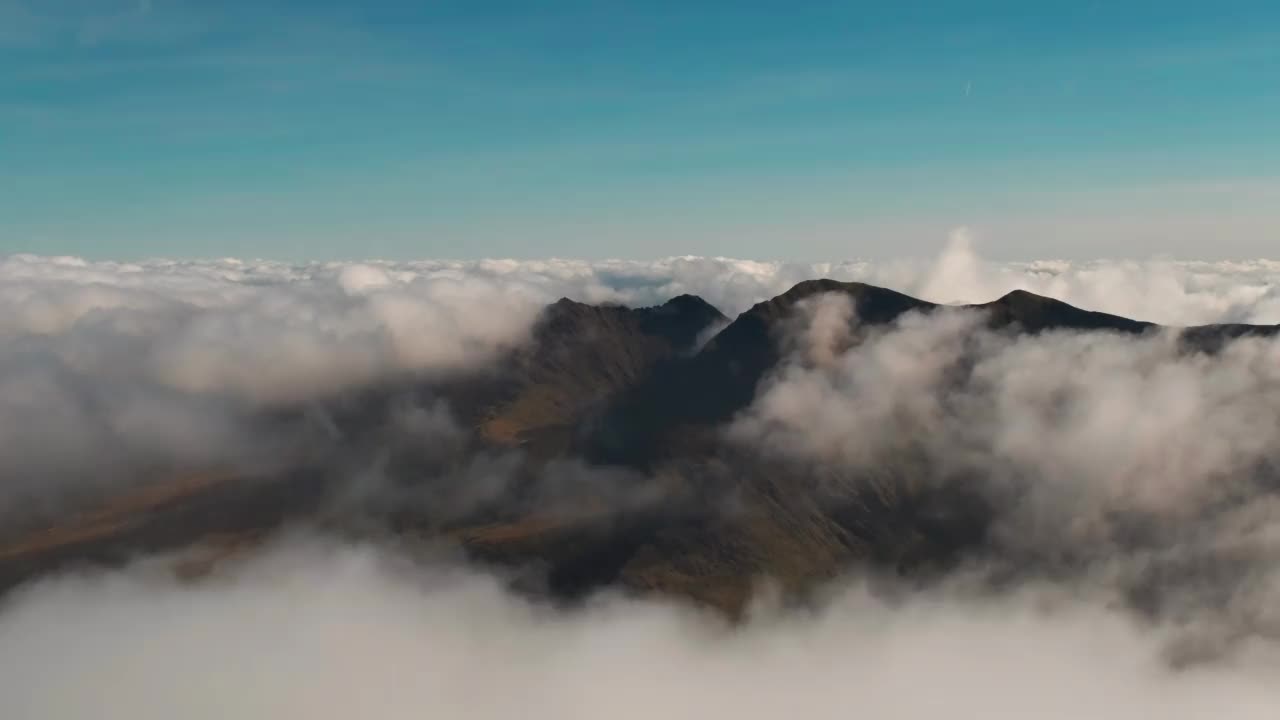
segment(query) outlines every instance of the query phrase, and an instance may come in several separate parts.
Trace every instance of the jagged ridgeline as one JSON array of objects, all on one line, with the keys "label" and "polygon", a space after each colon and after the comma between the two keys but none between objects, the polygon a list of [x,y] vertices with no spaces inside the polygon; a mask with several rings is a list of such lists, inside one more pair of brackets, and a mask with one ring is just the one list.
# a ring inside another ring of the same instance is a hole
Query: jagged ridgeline
[{"label": "jagged ridgeline", "polygon": [[11,533],[0,547],[0,579],[6,588],[65,566],[121,563],[146,552],[175,552],[180,572],[197,575],[253,549],[282,529],[305,527],[350,535],[460,548],[479,561],[520,568],[523,587],[569,600],[608,584],[639,592],[671,593],[736,614],[763,576],[798,594],[854,565],[926,579],[976,553],[1000,551],[989,535],[1001,502],[984,484],[913,449],[913,438],[903,437],[899,454],[873,466],[802,463],[730,439],[724,428],[756,401],[764,383],[788,361],[788,338],[817,297],[847,298],[850,311],[844,351],[909,316],[967,312],[977,318],[970,332],[1017,338],[1057,331],[1131,337],[1176,333],[1182,353],[1214,353],[1235,337],[1275,335],[1274,326],[1218,325],[1172,330],[1135,320],[1085,310],[1019,290],[982,306],[945,307],[870,285],[813,279],[730,320],[700,298],[684,295],[655,307],[592,306],[564,299],[546,308],[525,343],[484,368],[426,376],[403,376],[290,405],[262,408],[242,421],[283,442],[277,460],[253,471],[165,467],[130,490],[94,500],[75,511]]}]

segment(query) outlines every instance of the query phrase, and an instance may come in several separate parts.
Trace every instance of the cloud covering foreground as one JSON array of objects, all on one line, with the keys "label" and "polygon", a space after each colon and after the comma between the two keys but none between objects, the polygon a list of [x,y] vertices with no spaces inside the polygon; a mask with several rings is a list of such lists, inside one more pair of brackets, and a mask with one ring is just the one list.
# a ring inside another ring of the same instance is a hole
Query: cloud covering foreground
[{"label": "cloud covering foreground", "polygon": [[573,613],[551,611],[514,599],[489,578],[461,572],[406,568],[384,552],[313,543],[279,548],[249,566],[195,588],[179,588],[140,569],[109,577],[69,578],[30,591],[7,608],[0,625],[7,718],[384,718],[441,717],[456,718],[847,717],[851,714],[924,720],[945,713],[996,718],[1272,718],[1280,698],[1273,659],[1246,657],[1221,666],[1173,671],[1157,658],[1161,630],[1140,627],[1097,604],[1069,603],[1034,590],[985,602],[943,591],[897,603],[878,598],[863,585],[841,589],[819,614],[789,615],[763,610],[745,626],[735,628],[676,605],[608,598]]},{"label": "cloud covering foreground", "polygon": [[[989,331],[973,311],[910,312],[889,326],[859,326],[856,303],[841,295],[808,298],[778,339],[784,358],[761,382],[753,403],[718,430],[725,448],[758,460],[742,468],[788,468],[787,480],[820,499],[860,489],[891,497],[936,488],[965,487],[992,518],[976,551],[926,583],[861,571],[836,579],[801,611],[772,604],[766,577],[755,609],[739,625],[674,601],[605,594],[574,610],[558,609],[510,592],[499,577],[452,559],[379,542],[350,543],[308,533],[287,536],[198,580],[178,581],[153,557],[119,570],[46,577],[0,598],[0,694],[13,718],[259,717],[263,718],[536,717],[935,717],[938,713],[1005,718],[1271,718],[1280,706],[1280,406],[1280,343],[1259,337],[1237,340],[1215,353],[1185,352],[1171,330],[1130,337],[1062,332],[1016,337]],[[692,257],[649,262],[506,261],[290,265],[228,261],[119,264],[18,256],[0,260],[0,507],[0,517],[52,511],[78,493],[102,493],[158,467],[233,466],[265,462],[290,444],[246,418],[375,382],[472,372],[526,342],[542,306],[559,298],[651,306],[683,293],[699,294],[731,317],[812,277],[860,280],[944,303],[986,302],[1019,287],[1095,310],[1171,325],[1280,322],[1280,263],[1133,262],[989,264],[959,235],[938,260],[917,263],[794,265]],[[444,448],[461,432],[445,406],[409,410],[397,424]],[[499,496],[513,471],[501,459],[449,469],[449,481]],[[578,483],[619,484],[617,470],[553,467]]]}]

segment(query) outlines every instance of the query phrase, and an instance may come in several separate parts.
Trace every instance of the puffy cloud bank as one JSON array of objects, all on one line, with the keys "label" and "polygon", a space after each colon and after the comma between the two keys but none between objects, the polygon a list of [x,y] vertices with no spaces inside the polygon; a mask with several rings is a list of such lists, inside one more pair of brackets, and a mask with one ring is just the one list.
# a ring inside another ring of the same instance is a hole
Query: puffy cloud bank
[{"label": "puffy cloud bank", "polygon": [[[851,491],[925,494],[940,487],[981,499],[984,509],[963,522],[985,527],[987,534],[969,569],[1003,587],[1046,577],[1127,608],[1172,631],[1166,654],[1177,664],[1217,658],[1257,643],[1275,649],[1280,638],[1280,473],[1280,340],[1239,339],[1215,354],[1189,352],[1171,331],[1136,337],[1110,333],[1055,332],[1014,336],[989,330],[975,311],[950,309],[928,314],[909,313],[890,326],[859,327],[853,301],[841,293],[807,299],[789,332],[789,358],[763,382],[755,402],[726,429],[730,440],[793,464],[789,482],[814,482],[813,491],[838,499]],[[951,495],[939,512],[971,513]]]},{"label": "puffy cloud bank", "polygon": [[[856,580],[838,587],[818,611],[799,614],[765,607],[739,628],[675,604],[605,597],[579,611],[552,610],[509,595],[494,578],[446,564],[413,562],[391,550],[311,539],[289,541],[201,580],[183,584],[148,560],[116,573],[45,578],[0,599],[0,689],[7,718],[242,717],[271,718],[779,716],[925,718],[941,713],[1002,718],[1271,718],[1280,706],[1275,638],[1280,637],[1280,507],[1274,494],[1280,458],[1280,344],[1240,340],[1214,356],[1184,353],[1169,335],[1129,338],[1059,334],[1017,340],[986,332],[969,312],[909,316],[890,328],[860,328],[846,299],[815,298],[787,341],[790,354],[726,434],[846,490],[874,483],[961,484],[998,509],[981,558],[938,587],[885,595]],[[253,411],[383,380],[473,370],[524,340],[541,306],[560,297],[648,306],[682,293],[699,294],[731,315],[813,276],[867,281],[940,302],[985,302],[1020,287],[1089,308],[1163,323],[1280,322],[1280,263],[1130,262],[992,264],[979,259],[962,232],[933,260],[809,265],[708,258],[591,262],[560,260],[285,265],[240,261],[109,263],[16,255],[0,264],[0,519],[59,488],[114,482],[150,468],[268,459],[288,443],[245,421]],[[503,458],[479,458],[443,476],[467,487],[455,500],[470,507],[502,492]],[[438,437],[445,455],[460,441],[446,407],[405,408],[405,437]],[[603,476],[573,463],[558,471],[575,487]]]},{"label": "puffy cloud bank", "polygon": [[764,609],[739,628],[675,605],[604,597],[584,610],[565,613],[534,605],[506,594],[493,579],[442,566],[416,566],[386,551],[312,542],[290,545],[194,585],[183,586],[141,567],[108,577],[71,577],[32,587],[9,601],[0,617],[0,690],[12,720],[198,718],[531,718],[847,717],[851,714],[924,720],[942,714],[1011,719],[1272,718],[1280,699],[1273,658],[1239,657],[1230,664],[1174,671],[1154,654],[1162,635],[1101,606],[1064,603],[1034,589],[993,601],[981,601],[955,590],[891,601],[856,583],[834,594],[822,610],[801,616]]},{"label": "puffy cloud bank", "polygon": [[939,257],[918,262],[798,264],[690,257],[650,261],[511,261],[287,264],[233,260],[118,263],[19,255],[0,259],[0,463],[25,477],[45,468],[70,474],[91,454],[99,467],[108,448],[126,448],[133,457],[198,451],[202,460],[240,452],[243,440],[227,417],[239,408],[290,402],[405,373],[446,372],[475,367],[522,340],[541,307],[564,295],[582,301],[652,305],[683,293],[699,294],[731,316],[804,280],[819,277],[867,281],[940,302],[985,302],[1020,287],[1092,309],[1169,324],[1224,322],[1280,323],[1280,262],[1261,260],[1247,263],[1102,261],[1090,263],[1040,262],[998,265],[981,261],[964,231],[957,232]]}]

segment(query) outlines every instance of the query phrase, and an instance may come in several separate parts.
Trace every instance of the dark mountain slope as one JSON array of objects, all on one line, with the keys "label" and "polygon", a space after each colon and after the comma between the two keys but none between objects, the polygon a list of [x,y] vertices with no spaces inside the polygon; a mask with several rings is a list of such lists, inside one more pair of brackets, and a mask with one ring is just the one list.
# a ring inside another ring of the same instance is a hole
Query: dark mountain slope
[{"label": "dark mountain slope", "polygon": [[620,306],[593,306],[563,299],[549,307],[535,329],[532,344],[518,352],[502,369],[504,382],[510,383],[512,392],[486,411],[480,423],[481,434],[490,441],[513,444],[565,434],[578,421],[582,414],[617,393],[638,384],[657,364],[691,351],[701,331],[725,319],[719,311],[701,299],[683,295],[660,306],[635,310]]},{"label": "dark mountain slope", "polygon": [[[530,341],[492,366],[450,376],[400,377],[369,387],[349,389],[293,407],[273,408],[242,420],[264,437],[279,438],[280,456],[269,471],[174,469],[168,477],[146,478],[93,506],[77,508],[39,528],[0,528],[0,589],[66,564],[119,561],[139,552],[173,549],[204,541],[220,544],[262,535],[288,522],[332,515],[325,497],[342,489],[344,477],[374,468],[410,491],[437,477],[455,482],[470,476],[458,470],[480,455],[515,447],[542,460],[560,455],[582,414],[644,378],[657,364],[690,352],[703,331],[725,320],[718,310],[699,298],[683,295],[655,308],[592,306],[564,299],[547,307],[532,331]],[[405,412],[434,408],[447,405],[451,418],[470,432],[456,438],[435,419],[422,428],[404,422]],[[517,482],[533,473],[495,460],[493,472],[512,472]],[[413,523],[437,516],[410,516]]]},{"label": "dark mountain slope", "polygon": [[1024,290],[1015,290],[992,302],[967,306],[988,313],[990,326],[996,328],[1012,328],[1031,333],[1036,333],[1048,330],[1106,331],[1134,334],[1145,332],[1156,327],[1154,324],[1098,312],[1084,310],[1055,299],[1037,295]]},{"label": "dark mountain slope", "polygon": [[[133,499],[119,497],[96,512],[78,513],[40,532],[0,546],[0,576],[8,585],[66,562],[116,560],[136,551],[244,542],[288,522],[322,522],[345,533],[368,527],[328,499],[349,484],[349,475],[375,458],[409,498],[436,497],[437,484],[472,482],[468,467],[492,457],[514,462],[513,483],[499,502],[442,522],[439,507],[411,506],[385,518],[383,531],[457,543],[482,561],[547,568],[545,591],[572,597],[605,583],[686,596],[737,613],[757,577],[768,575],[797,592],[857,561],[912,574],[950,565],[983,540],[992,509],[960,479],[943,485],[920,480],[937,470],[902,461],[851,477],[813,478],[814,469],[765,460],[721,443],[720,427],[753,401],[758,385],[783,358],[782,334],[802,303],[835,292],[853,300],[853,331],[889,324],[910,312],[934,313],[940,306],[892,291],[859,283],[811,280],[743,313],[695,353],[696,342],[705,329],[725,319],[701,299],[683,295],[659,307],[635,310],[562,300],[547,308],[527,344],[493,367],[450,378],[403,378],[271,415],[273,432],[302,428],[298,456],[272,477],[220,476],[216,482],[151,484]],[[970,309],[986,312],[989,327],[1014,335],[1063,330],[1137,335],[1158,327],[1018,291]],[[621,503],[592,491],[548,499],[524,491],[558,459],[575,458],[632,468],[625,481],[653,491],[645,504]],[[389,420],[398,406],[424,406],[444,401],[469,432],[448,442],[398,427]],[[1182,335],[1188,351],[1215,350],[1232,337],[1275,334],[1279,328],[1232,325],[1189,328]],[[850,489],[824,495],[808,489],[825,486]],[[323,415],[325,432],[315,431],[315,415]]]},{"label": "dark mountain slope", "polygon": [[[855,312],[852,324],[876,326],[890,324],[908,312],[931,312],[942,306],[864,283],[812,280],[799,283],[782,295],[752,307],[712,339],[696,357],[665,365],[626,395],[594,425],[592,438],[581,449],[596,462],[629,464],[644,467],[661,457],[663,445],[683,443],[680,437],[699,434],[695,426],[725,422],[752,402],[758,383],[780,360],[779,332],[801,302],[833,292],[851,298]],[[1048,330],[1106,331],[1134,334],[1154,329],[1156,325],[1107,314],[1087,311],[1053,299],[1018,290],[989,303],[966,307],[987,313],[990,327],[1007,331],[1032,334]],[[1201,331],[1208,337],[1219,332],[1213,327]]]}]

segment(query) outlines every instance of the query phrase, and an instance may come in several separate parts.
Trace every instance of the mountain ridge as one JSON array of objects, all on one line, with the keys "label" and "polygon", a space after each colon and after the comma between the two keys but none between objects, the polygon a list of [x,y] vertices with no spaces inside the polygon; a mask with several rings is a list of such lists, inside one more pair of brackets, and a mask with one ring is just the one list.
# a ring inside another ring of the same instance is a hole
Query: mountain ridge
[{"label": "mountain ridge", "polygon": [[[163,482],[110,501],[115,514],[72,514],[39,533],[0,544],[0,586],[12,586],[62,566],[119,562],[138,553],[259,540],[280,526],[315,522],[347,532],[358,527],[330,497],[350,473],[378,458],[383,472],[406,493],[452,493],[434,480],[460,482],[457,469],[484,457],[512,457],[511,498],[500,498],[465,515],[441,517],[439,508],[392,513],[388,527],[460,545],[481,560],[506,565],[547,565],[552,594],[577,595],[601,584],[618,583],[637,591],[675,593],[734,613],[741,610],[757,576],[782,577],[786,588],[799,588],[856,561],[911,569],[949,562],[964,549],[981,543],[988,509],[962,491],[907,493],[885,478],[864,480],[872,492],[831,504],[783,491],[777,481],[793,469],[734,455],[719,442],[718,427],[752,402],[762,379],[783,359],[780,330],[804,302],[833,293],[851,299],[851,326],[886,326],[909,314],[951,309],[986,313],[986,327],[1016,336],[1052,331],[1109,332],[1131,337],[1162,330],[1160,325],[1087,310],[1019,289],[982,304],[940,305],[874,285],[819,279],[806,281],[729,319],[703,299],[686,294],[649,308],[586,304],[563,298],[544,309],[525,344],[485,371],[447,380],[409,381],[345,393],[342,406],[318,401],[334,433],[303,432],[304,458],[272,477],[206,479],[173,491]],[[627,468],[626,485],[658,499],[612,507],[593,490],[564,502],[539,500],[538,483],[558,462],[578,457],[590,467]],[[464,437],[441,444],[395,427],[388,419],[398,405],[445,402],[466,431]],[[1211,325],[1177,329],[1187,352],[1214,352],[1233,337],[1277,335],[1280,326]],[[280,427],[304,426],[301,413],[281,415]],[[726,515],[718,508],[725,497],[733,497],[737,513]],[[705,332],[725,326],[699,346]]]}]

